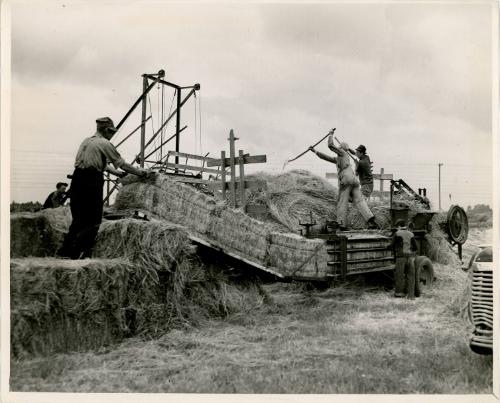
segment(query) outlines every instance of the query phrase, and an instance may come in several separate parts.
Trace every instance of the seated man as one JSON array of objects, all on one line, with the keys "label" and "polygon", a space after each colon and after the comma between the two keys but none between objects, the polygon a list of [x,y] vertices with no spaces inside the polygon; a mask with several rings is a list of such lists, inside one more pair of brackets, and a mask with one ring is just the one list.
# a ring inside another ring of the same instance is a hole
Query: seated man
[{"label": "seated man", "polygon": [[68,184],[59,181],[56,185],[56,190],[48,195],[44,203],[42,209],[52,208],[56,208],[64,205],[70,194],[66,191]]},{"label": "seated man", "polygon": [[349,148],[348,144],[343,141],[338,149],[333,142],[333,135],[329,135],[328,146],[338,157],[333,157],[317,151],[312,147],[309,148],[320,158],[336,164],[338,173],[338,177],[339,195],[337,205],[337,219],[341,230],[346,230],[348,226],[347,220],[348,204],[350,198],[360,213],[367,222],[369,229],[377,229],[379,228],[375,221],[374,216],[361,193],[359,180],[357,179],[351,166],[348,152]]}]

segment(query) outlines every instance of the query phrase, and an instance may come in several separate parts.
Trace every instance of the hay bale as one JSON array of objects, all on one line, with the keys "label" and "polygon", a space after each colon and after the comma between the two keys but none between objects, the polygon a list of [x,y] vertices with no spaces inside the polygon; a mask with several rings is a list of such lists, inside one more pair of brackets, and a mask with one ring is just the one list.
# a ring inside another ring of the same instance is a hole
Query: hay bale
[{"label": "hay bale", "polygon": [[138,210],[149,214],[150,216],[169,221],[186,226],[202,234],[207,233],[209,229],[211,217],[217,209],[217,204],[214,198],[197,191],[194,187],[181,183],[170,180],[168,177],[157,175],[154,183],[134,182],[126,185],[118,192],[113,209],[119,212]]},{"label": "hay bale", "polygon": [[11,230],[10,255],[12,258],[32,256],[38,257],[53,256],[62,243],[71,223],[71,212],[69,207],[61,207],[53,209],[47,209],[36,212],[31,212],[13,213],[10,218]]},{"label": "hay bale", "polygon": [[174,266],[185,254],[190,245],[186,228],[178,225],[156,220],[146,221],[129,218],[113,221],[105,221],[101,224],[93,254],[97,258],[122,258],[145,267],[154,267],[156,271],[161,270],[171,271]]},{"label": "hay bale", "polygon": [[265,262],[267,258],[268,239],[271,232],[277,229],[271,224],[262,222],[248,216],[240,210],[236,209],[226,208],[220,212],[220,216],[214,215],[211,220],[211,224],[209,234],[210,238],[226,246],[231,248],[237,252],[260,262]]},{"label": "hay bale", "polygon": [[123,260],[66,260],[50,258],[11,259],[11,343],[13,356],[40,355],[99,347],[120,339],[128,332],[125,309],[131,301],[129,283],[145,284],[134,299],[144,301],[154,299],[154,284],[146,274]]},{"label": "hay bale", "polygon": [[299,235],[287,233],[287,234],[274,232],[270,234],[269,255],[269,262],[270,266],[275,267],[282,273],[288,276],[314,276],[321,277],[325,276],[328,270],[327,264],[329,256],[326,250],[327,246],[323,240],[317,239],[307,239]]}]

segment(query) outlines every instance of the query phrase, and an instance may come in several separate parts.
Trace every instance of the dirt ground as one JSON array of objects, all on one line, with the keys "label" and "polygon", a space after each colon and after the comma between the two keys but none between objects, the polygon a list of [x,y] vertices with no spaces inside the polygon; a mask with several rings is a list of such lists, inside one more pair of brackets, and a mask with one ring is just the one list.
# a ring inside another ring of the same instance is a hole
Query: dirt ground
[{"label": "dirt ground", "polygon": [[[270,301],[263,309],[247,314],[233,315],[224,320],[216,320],[201,328],[176,329],[155,340],[133,338],[112,347],[92,352],[55,355],[51,357],[12,362],[10,383],[12,391],[81,392],[101,392],[252,393],[304,393],[477,394],[489,394],[492,390],[492,357],[473,354],[467,345],[471,327],[465,319],[462,294],[468,275],[458,267],[435,265],[437,281],[420,299],[394,299],[390,279],[383,274],[360,277],[327,289],[308,287],[303,284],[281,283],[262,285]],[[464,251],[465,263],[478,244],[491,243],[491,230],[472,230]]]}]

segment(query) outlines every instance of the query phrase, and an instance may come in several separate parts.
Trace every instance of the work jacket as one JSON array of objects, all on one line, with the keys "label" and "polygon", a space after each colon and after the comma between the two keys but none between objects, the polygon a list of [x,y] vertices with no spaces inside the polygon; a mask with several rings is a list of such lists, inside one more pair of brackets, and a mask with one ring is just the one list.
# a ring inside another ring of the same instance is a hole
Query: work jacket
[{"label": "work jacket", "polygon": [[356,174],[358,175],[361,185],[369,184],[373,184],[372,164],[368,155],[365,154],[361,156],[357,164],[356,169]]}]

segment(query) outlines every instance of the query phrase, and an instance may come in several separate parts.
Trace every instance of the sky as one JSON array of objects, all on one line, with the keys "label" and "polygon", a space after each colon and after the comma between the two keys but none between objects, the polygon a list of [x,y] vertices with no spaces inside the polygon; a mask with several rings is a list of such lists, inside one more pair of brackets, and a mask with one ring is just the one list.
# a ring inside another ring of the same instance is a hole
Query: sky
[{"label": "sky", "polygon": [[[295,157],[335,127],[337,137],[348,142],[352,149],[363,143],[374,164],[374,170],[393,174],[395,179],[402,178],[415,189],[426,187],[434,208],[438,206],[439,162],[441,166],[441,195],[443,208],[454,205],[492,204],[493,156],[492,107],[492,19],[496,2],[354,3],[210,3],[59,1],[11,1],[12,90],[11,143],[11,201],[42,201],[73,169],[74,157],[81,141],[95,132],[95,118],[109,115],[117,124],[142,91],[142,74],[166,70],[166,80],[185,86],[201,83],[201,91],[182,108],[182,126],[189,126],[181,136],[181,152],[215,155],[228,148],[227,137],[231,128],[239,139],[235,146],[253,155],[267,154],[267,164],[248,165],[247,173],[259,170],[280,173],[286,160]],[[325,178],[325,172],[335,172],[335,166],[309,153],[284,169],[305,169]],[[148,101],[153,117],[147,128],[148,136],[159,127],[161,90],[154,88]],[[133,160],[139,149],[138,133],[118,149],[127,160]],[[140,107],[116,136],[115,143],[140,124]],[[165,113],[169,111],[173,93],[169,88],[163,93]],[[174,134],[173,122],[166,128],[166,135]],[[317,149],[328,153],[325,141]]]}]

